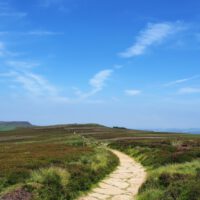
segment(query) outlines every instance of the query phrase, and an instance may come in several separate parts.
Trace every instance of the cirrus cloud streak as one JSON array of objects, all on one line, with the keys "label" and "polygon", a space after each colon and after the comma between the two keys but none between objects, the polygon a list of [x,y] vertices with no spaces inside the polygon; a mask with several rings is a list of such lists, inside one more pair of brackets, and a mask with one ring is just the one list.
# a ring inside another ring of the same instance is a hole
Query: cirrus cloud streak
[{"label": "cirrus cloud streak", "polygon": [[137,36],[136,41],[134,44],[123,52],[119,54],[120,56],[125,58],[129,58],[137,56],[144,54],[147,49],[153,45],[159,44],[163,42],[166,38],[173,34],[174,34],[179,31],[184,29],[184,27],[182,23],[178,22],[174,23],[164,22],[162,23],[156,23],[154,24],[150,23],[148,24],[146,29],[140,32],[141,33]]}]

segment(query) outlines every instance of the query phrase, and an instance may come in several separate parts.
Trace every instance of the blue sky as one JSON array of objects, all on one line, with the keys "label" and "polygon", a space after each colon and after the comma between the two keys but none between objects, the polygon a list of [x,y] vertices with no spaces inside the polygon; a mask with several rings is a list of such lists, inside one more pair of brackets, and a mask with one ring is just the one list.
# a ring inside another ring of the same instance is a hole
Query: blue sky
[{"label": "blue sky", "polygon": [[196,0],[161,0],[78,0],[0,0],[0,86],[1,90],[0,97],[0,120],[28,120],[35,124],[80,123],[94,122],[111,126],[115,125],[133,128],[184,128],[199,127],[200,113],[200,16],[200,2]]}]

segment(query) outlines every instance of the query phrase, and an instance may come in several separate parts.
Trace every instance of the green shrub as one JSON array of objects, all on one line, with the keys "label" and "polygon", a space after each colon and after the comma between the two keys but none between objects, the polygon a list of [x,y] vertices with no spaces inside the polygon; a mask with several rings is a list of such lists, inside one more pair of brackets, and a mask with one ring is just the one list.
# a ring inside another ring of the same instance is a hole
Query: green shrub
[{"label": "green shrub", "polygon": [[50,182],[51,179],[59,179],[60,182],[63,187],[66,187],[68,183],[70,175],[69,174],[66,170],[58,167],[49,167],[51,168],[47,168],[41,169],[37,171],[33,171],[31,174],[31,176],[30,181],[33,182],[43,184]]},{"label": "green shrub", "polygon": [[182,200],[199,200],[200,198],[200,181],[195,180],[191,178],[192,179],[183,180],[179,180],[172,182],[166,190],[164,194],[163,195],[162,200]]},{"label": "green shrub", "polygon": [[159,183],[160,186],[167,187],[172,183],[178,181],[184,181],[188,179],[189,177],[189,175],[177,173],[175,173],[171,174],[166,172],[161,174],[160,175],[158,179]]},{"label": "green shrub", "polygon": [[198,166],[200,166],[200,163],[197,159],[196,161],[184,163],[183,164],[169,165],[154,170],[150,172],[150,174],[147,179],[147,180],[142,186],[139,191],[139,197],[137,198],[143,198],[149,195],[149,191],[154,190],[159,190],[161,194],[157,200],[200,200],[200,187],[199,170]]},{"label": "green shrub", "polygon": [[[65,197],[65,190],[68,184],[70,175],[69,174],[66,170],[61,168],[55,167],[51,167],[49,168],[41,169],[37,171],[32,172],[30,180],[30,182],[33,187],[34,193],[35,191],[35,198],[39,200],[47,200],[64,199]],[[34,187],[35,186],[40,186],[36,188],[34,188]]]},{"label": "green shrub", "polygon": [[151,189],[147,190],[139,196],[138,195],[137,200],[160,200],[162,196],[163,192],[161,190],[157,189]]},{"label": "green shrub", "polygon": [[29,178],[29,173],[26,171],[20,172],[20,171],[18,172],[13,172],[8,174],[6,178],[0,178],[0,193],[5,189],[3,188],[9,187],[16,184],[20,183],[24,183],[27,178]]},{"label": "green shrub", "polygon": [[162,139],[150,139],[130,140],[116,141],[110,144],[111,147],[121,150],[133,157],[143,165],[147,167],[149,173],[148,177],[146,181],[139,190],[138,200],[200,200],[200,151],[199,140],[195,140],[184,138],[178,137]]},{"label": "green shrub", "polygon": [[95,154],[93,154],[89,157],[83,157],[79,162],[73,163],[69,166],[68,167],[69,170],[71,174],[70,183],[69,181],[68,189],[69,193],[68,194],[67,199],[75,199],[81,192],[85,192],[89,190],[91,187],[102,179],[108,174],[113,171],[116,166],[117,166],[119,161],[117,157],[110,152],[104,149],[98,148],[95,150]]},{"label": "green shrub", "polygon": [[86,140],[81,136],[77,134],[72,135],[74,136],[69,137],[65,143],[68,145],[75,146],[75,147],[78,146],[86,146],[87,144],[86,145]]}]

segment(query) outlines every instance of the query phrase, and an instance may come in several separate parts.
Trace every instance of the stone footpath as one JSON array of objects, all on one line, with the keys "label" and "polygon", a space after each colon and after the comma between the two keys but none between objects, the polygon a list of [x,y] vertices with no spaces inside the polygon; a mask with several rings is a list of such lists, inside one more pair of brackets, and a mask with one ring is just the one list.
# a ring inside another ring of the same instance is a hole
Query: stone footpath
[{"label": "stone footpath", "polygon": [[109,175],[106,179],[99,183],[98,187],[93,189],[87,196],[81,197],[77,200],[132,200],[136,199],[134,198],[143,182],[145,181],[146,175],[145,169],[138,163],[136,162],[130,157],[125,154],[115,150],[110,150],[118,157],[120,161],[120,164],[114,172]]}]

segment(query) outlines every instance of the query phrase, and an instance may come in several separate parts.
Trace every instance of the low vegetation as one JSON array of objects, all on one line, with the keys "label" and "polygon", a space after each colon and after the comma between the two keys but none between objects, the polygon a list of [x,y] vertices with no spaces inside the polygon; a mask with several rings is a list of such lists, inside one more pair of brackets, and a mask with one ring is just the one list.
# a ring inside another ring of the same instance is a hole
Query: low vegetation
[{"label": "low vegetation", "polygon": [[147,169],[149,173],[146,181],[141,188],[137,199],[140,200],[200,200],[200,138],[197,136],[181,135],[178,137],[171,134],[170,137],[163,139],[148,139],[144,138],[139,140],[130,140],[116,141],[111,143],[110,146],[125,152],[133,157],[143,164]]},{"label": "low vegetation", "polygon": [[[122,151],[133,157],[141,163],[147,168],[148,174],[147,180],[139,190],[138,200],[200,200],[200,136],[191,135],[149,132],[125,129],[122,127],[109,128],[95,124],[88,124],[84,125],[74,124],[71,125],[66,125],[43,127],[18,128],[14,130],[0,132],[0,195],[4,197],[20,193],[28,198],[21,198],[19,199],[48,200],[69,200],[74,199],[82,193],[89,191],[96,183],[112,171],[118,165],[118,159],[101,144],[107,144],[111,147]],[[10,198],[2,198],[6,200]]]},{"label": "low vegetation", "polygon": [[[0,194],[3,199],[7,196],[13,193],[14,195],[16,190],[21,192],[25,191],[31,194],[31,199],[38,200],[74,199],[83,192],[87,192],[91,187],[108,174],[118,165],[118,158],[110,152],[105,149],[100,143],[88,138],[87,139],[77,134],[63,131],[63,134],[53,132],[55,133],[46,133],[46,137],[42,134],[40,135],[38,130],[35,130],[35,134],[32,135],[33,130],[26,129],[27,133],[24,137],[20,136],[20,139],[16,139],[13,135],[17,135],[15,131],[7,133],[8,140],[3,140],[0,144]],[[21,130],[21,134],[26,130]],[[5,139],[6,133],[5,135],[1,137]],[[28,138],[26,136],[34,136]]]}]

